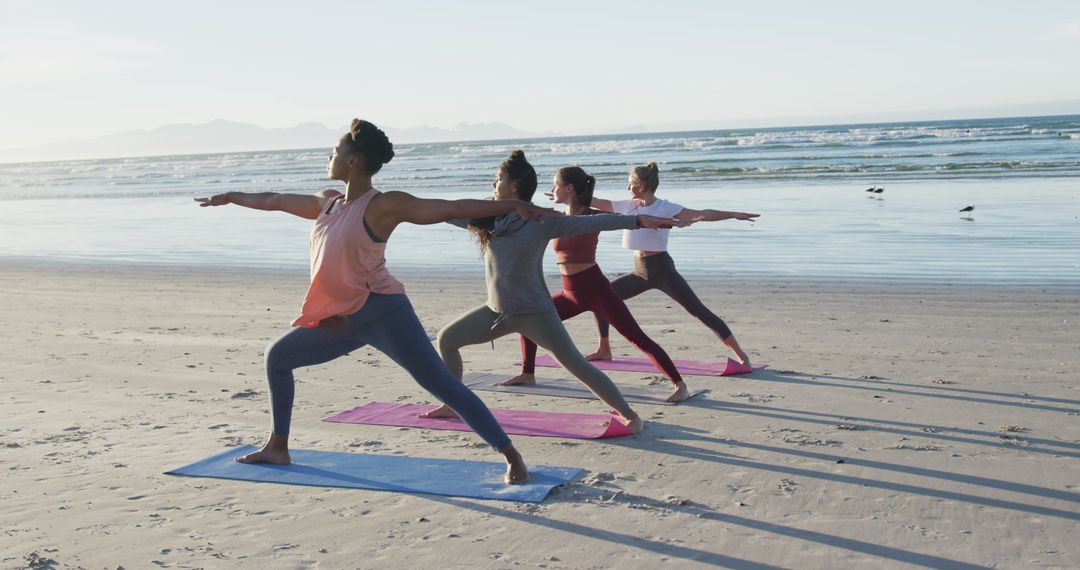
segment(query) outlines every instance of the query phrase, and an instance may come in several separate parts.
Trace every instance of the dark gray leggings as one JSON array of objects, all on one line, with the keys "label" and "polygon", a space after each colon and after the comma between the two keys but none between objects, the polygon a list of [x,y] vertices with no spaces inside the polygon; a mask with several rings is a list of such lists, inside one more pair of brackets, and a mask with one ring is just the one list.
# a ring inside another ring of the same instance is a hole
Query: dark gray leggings
[{"label": "dark gray leggings", "polygon": [[[722,319],[707,308],[700,300],[685,280],[678,272],[670,255],[666,251],[643,257],[635,256],[635,272],[622,275],[610,281],[619,299],[629,299],[651,289],[658,289],[666,294],[709,328],[722,340],[732,336],[732,332]],[[609,323],[597,314],[596,319],[600,336],[606,339],[609,335]]]},{"label": "dark gray leggings", "polygon": [[[324,363],[368,345],[382,352],[407,371],[423,388],[452,409],[482,438],[497,451],[510,445],[511,441],[484,403],[453,374],[436,352],[405,294],[378,294],[372,293],[362,308],[351,315],[326,319],[313,328],[295,327],[271,344],[266,351],[265,361],[269,384],[274,434],[285,435],[289,433],[294,396],[294,369]],[[376,371],[367,370],[367,374],[378,383],[384,375]]]}]

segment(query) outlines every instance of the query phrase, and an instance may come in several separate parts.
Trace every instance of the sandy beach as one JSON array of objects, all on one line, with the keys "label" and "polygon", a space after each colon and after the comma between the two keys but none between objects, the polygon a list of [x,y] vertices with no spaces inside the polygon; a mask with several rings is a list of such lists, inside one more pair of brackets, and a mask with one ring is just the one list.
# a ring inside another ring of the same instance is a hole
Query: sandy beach
[{"label": "sandy beach", "polygon": [[[686,379],[710,392],[680,406],[636,406],[649,425],[641,436],[600,441],[515,437],[528,463],[583,467],[585,473],[537,505],[345,489],[330,489],[166,476],[163,472],[240,444],[261,444],[270,424],[261,352],[294,318],[306,284],[306,274],[102,267],[11,266],[0,272],[0,301],[7,310],[0,345],[3,419],[0,425],[0,567],[45,568],[681,568],[709,566],[731,568],[1080,568],[1076,539],[1080,525],[1080,293],[1078,289],[692,280],[703,300],[726,319],[755,361],[771,367],[748,377]],[[375,350],[363,349],[332,363],[299,371],[292,439],[293,448],[499,461],[475,434],[324,423],[322,417],[370,401],[432,401],[401,369]],[[715,359],[728,356],[707,330],[661,294],[649,293],[629,303],[645,330],[676,358]],[[442,279],[399,273],[424,325],[432,332],[484,298],[482,275],[468,273]],[[491,407],[603,413],[600,402],[481,392]],[[493,345],[465,349],[466,370],[514,374],[518,340],[507,336]],[[578,317],[567,325],[582,351],[591,351],[596,340],[591,317]],[[658,374],[612,373],[612,378],[625,385],[662,382]],[[624,339],[612,338],[616,354],[639,356]]]}]

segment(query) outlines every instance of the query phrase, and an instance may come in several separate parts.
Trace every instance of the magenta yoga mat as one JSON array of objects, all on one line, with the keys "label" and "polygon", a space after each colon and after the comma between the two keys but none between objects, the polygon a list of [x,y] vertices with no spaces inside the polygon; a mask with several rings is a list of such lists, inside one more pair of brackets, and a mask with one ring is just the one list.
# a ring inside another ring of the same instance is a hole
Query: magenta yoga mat
[{"label": "magenta yoga mat", "polygon": [[[506,386],[499,384],[510,377],[505,374],[483,373],[466,373],[462,379],[464,384],[472,390],[487,391],[565,398],[594,400],[598,398],[582,382],[576,379],[536,377],[536,384],[529,384]],[[665,400],[670,394],[670,385],[665,388],[620,384],[616,384],[627,402],[670,406],[676,404]],[[690,390],[690,399],[706,391],[700,388]]]},{"label": "magenta yoga mat", "polygon": [[[490,409],[507,434],[582,439],[595,439],[621,437],[633,434],[630,430],[620,422],[614,414],[589,414],[501,409]],[[460,419],[427,419],[416,417],[421,413],[434,409],[436,405],[424,404],[372,402],[328,417],[323,420],[327,422],[380,425],[444,430],[471,431],[468,425]]]},{"label": "magenta yoga mat", "polygon": [[[725,362],[717,362],[686,360],[673,360],[674,364],[681,374],[691,376],[730,376],[750,373],[765,368],[765,365],[754,365],[752,370],[730,358]],[[660,372],[650,360],[643,358],[618,357],[608,361],[600,360],[590,362],[601,370],[636,372]],[[537,357],[536,366],[543,367],[558,368],[562,366],[549,355],[544,354]]]}]

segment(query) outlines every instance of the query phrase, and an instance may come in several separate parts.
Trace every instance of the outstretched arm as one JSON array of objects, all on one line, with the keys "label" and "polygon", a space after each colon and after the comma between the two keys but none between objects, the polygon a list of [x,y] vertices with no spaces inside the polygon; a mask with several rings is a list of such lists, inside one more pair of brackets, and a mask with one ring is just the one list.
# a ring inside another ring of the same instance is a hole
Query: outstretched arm
[{"label": "outstretched arm", "polygon": [[596,214],[588,216],[556,216],[548,219],[548,223],[544,229],[546,234],[551,238],[620,229],[636,229],[640,228],[659,229],[687,226],[690,222],[683,222],[673,219],[661,218],[645,215]]},{"label": "outstretched arm", "polygon": [[[612,205],[612,201],[604,199],[593,197],[590,203],[590,207],[595,208],[604,212],[615,213]],[[554,200],[554,192],[544,192],[544,195],[550,200]]]},{"label": "outstretched arm", "polygon": [[611,199],[609,200],[593,197],[591,201],[590,206],[604,212],[614,212]]},{"label": "outstretched arm", "polygon": [[195,198],[201,207],[218,206],[233,204],[254,209],[273,211],[281,211],[307,219],[316,219],[324,206],[340,193],[332,190],[325,190],[312,195],[288,194],[268,192],[262,193],[229,192],[206,198]]},{"label": "outstretched arm", "polygon": [[682,221],[692,222],[705,221],[709,222],[714,221],[720,221],[730,219],[743,220],[752,222],[760,215],[758,214],[728,211],[721,211],[709,209],[701,210],[696,210],[685,208],[674,217]]},{"label": "outstretched arm", "polygon": [[380,235],[388,236],[398,224],[404,222],[421,225],[428,225],[458,219],[469,219],[501,215],[513,211],[529,220],[540,221],[540,216],[555,214],[553,210],[536,206],[530,203],[518,200],[478,200],[472,199],[452,200],[419,198],[404,192],[388,192],[375,199],[369,207],[372,215],[367,218],[372,229]]},{"label": "outstretched arm", "polygon": [[451,200],[418,198],[404,192],[389,192],[385,194],[389,209],[388,213],[397,212],[399,221],[422,225],[434,224],[453,219],[496,216],[515,211],[526,219],[538,221],[541,215],[555,213],[550,209],[541,207],[519,200],[483,200],[469,199]]}]

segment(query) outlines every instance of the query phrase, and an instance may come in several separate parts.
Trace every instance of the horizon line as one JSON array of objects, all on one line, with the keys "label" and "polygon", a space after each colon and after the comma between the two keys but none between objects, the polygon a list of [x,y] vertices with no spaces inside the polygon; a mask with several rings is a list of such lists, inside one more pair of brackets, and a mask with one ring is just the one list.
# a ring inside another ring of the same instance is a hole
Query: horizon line
[{"label": "horizon line", "polygon": [[[759,126],[703,128],[667,130],[618,131],[600,132],[585,134],[562,134],[504,138],[461,139],[437,141],[419,141],[393,144],[403,146],[438,144],[528,141],[637,135],[687,134],[750,129],[759,130],[771,130],[797,128],[848,127],[882,125],[903,125],[927,123],[943,123],[959,121],[980,121],[1010,119],[1041,119],[1057,117],[1080,117],[1080,112],[1063,114],[1058,113],[1035,115],[1008,115],[945,119],[915,119],[896,121],[796,123],[785,125],[763,127]],[[8,165],[146,158],[196,156],[208,156],[239,153],[282,152],[312,150],[323,147],[300,147],[164,154],[129,155],[41,160],[7,160],[1,155],[6,151],[26,150],[79,141],[74,140],[46,144],[34,147],[0,149],[0,164]],[[270,129],[251,123],[245,123],[216,118],[203,123],[169,123],[150,130],[176,125],[200,126],[219,121],[254,126],[264,130],[286,130],[293,127]],[[423,128],[443,128],[426,126],[405,127],[387,127],[396,130],[405,130]],[[101,138],[127,133],[143,131],[148,129],[138,129],[96,137]],[[329,130],[334,129],[316,121],[304,121],[295,126],[315,123]],[[489,121],[470,124],[487,124],[498,123],[517,129],[511,125],[497,121]]]}]

